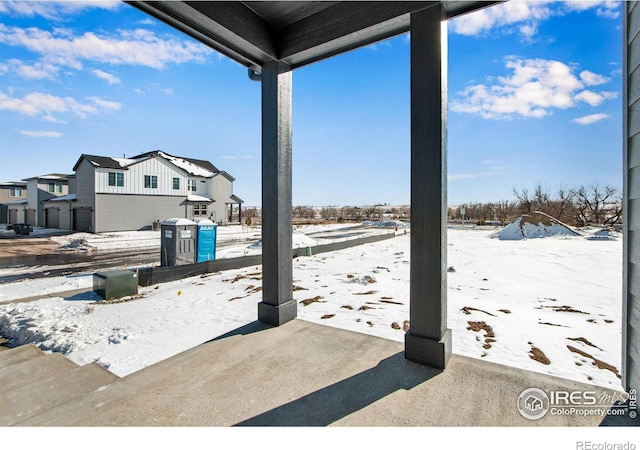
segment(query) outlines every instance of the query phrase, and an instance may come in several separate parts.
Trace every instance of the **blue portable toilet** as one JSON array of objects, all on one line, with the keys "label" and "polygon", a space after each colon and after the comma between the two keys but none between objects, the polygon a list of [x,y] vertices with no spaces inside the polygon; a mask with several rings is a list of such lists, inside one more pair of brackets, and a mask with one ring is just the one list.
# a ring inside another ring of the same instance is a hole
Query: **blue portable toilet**
[{"label": "blue portable toilet", "polygon": [[196,262],[201,262],[211,260],[215,260],[217,230],[217,226],[212,220],[202,218],[204,219],[195,219],[197,226],[197,255]]}]

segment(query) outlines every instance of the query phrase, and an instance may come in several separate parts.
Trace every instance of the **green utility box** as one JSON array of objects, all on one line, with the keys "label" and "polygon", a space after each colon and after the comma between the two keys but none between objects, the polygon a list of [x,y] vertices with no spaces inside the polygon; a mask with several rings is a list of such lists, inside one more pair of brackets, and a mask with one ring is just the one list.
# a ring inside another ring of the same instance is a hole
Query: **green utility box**
[{"label": "green utility box", "polygon": [[109,300],[138,294],[138,280],[136,272],[125,270],[114,270],[94,273],[93,280],[93,290],[105,300]]}]

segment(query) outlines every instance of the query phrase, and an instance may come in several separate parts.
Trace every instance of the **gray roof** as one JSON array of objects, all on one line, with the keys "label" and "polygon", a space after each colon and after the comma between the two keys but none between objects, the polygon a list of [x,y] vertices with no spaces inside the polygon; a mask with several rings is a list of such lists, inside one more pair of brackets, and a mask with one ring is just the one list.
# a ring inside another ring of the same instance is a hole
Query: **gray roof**
[{"label": "gray roof", "polygon": [[[185,160],[210,172],[215,173],[221,172],[209,161],[190,158],[179,156],[171,155],[160,150],[155,150],[148,152],[139,154],[128,158],[128,160],[135,161],[142,160],[162,154]],[[101,156],[82,154],[72,169],[75,171],[83,159],[87,160],[96,167],[111,169],[128,170],[127,165],[123,166],[121,162],[113,158]]]},{"label": "gray roof", "polygon": [[330,2],[318,1],[139,1],[135,0],[128,3],[178,29],[245,66],[256,69],[271,60],[281,61],[295,68],[408,31],[410,14],[426,9],[442,6],[444,18],[450,18],[492,5],[499,1],[350,1]]},{"label": "gray roof", "polygon": [[173,157],[183,159],[201,167],[211,172],[216,173],[220,172],[211,162],[204,160],[190,158],[168,154],[168,153],[161,150],[156,150],[148,152],[133,156],[129,158],[134,159],[144,158],[156,155],[161,152]]},{"label": "gray roof", "polygon": [[243,200],[237,196],[233,194],[229,197],[232,202],[235,203],[241,204],[244,203],[244,200]]},{"label": "gray roof", "polygon": [[76,171],[82,159],[85,159],[92,163],[93,165],[98,167],[118,169],[122,169],[122,168],[119,162],[109,157],[98,156],[92,155],[82,154],[76,164],[74,165],[73,170]]}]

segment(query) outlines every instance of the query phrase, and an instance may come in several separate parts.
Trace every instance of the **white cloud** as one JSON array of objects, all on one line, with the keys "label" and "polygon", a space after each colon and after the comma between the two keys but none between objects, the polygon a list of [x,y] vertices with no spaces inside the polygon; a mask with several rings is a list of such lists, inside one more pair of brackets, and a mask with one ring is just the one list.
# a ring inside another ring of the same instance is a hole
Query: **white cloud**
[{"label": "white cloud", "polygon": [[19,133],[27,137],[40,138],[59,138],[63,136],[63,134],[59,132],[55,131],[28,130],[23,130]]},{"label": "white cloud", "polygon": [[25,79],[54,79],[60,69],[56,66],[49,63],[37,62],[32,65],[29,65],[17,59],[10,59],[6,63],[0,64],[0,74],[14,73]]},{"label": "white cloud", "polygon": [[560,2],[555,0],[537,0],[533,1],[521,0],[510,0],[510,1],[492,6],[452,19],[449,23],[451,32],[458,34],[472,36],[484,35],[494,28],[503,27],[509,30],[517,28],[525,39],[530,40],[537,32],[539,23],[554,16],[562,16],[570,13],[591,10],[595,10],[598,16],[614,19],[619,18],[620,2],[608,0],[577,0]]},{"label": "white cloud", "polygon": [[577,118],[572,120],[571,122],[576,123],[582,125],[587,125],[595,123],[608,118],[611,117],[607,114],[603,113],[599,113],[597,114],[593,114]]},{"label": "white cloud", "polygon": [[71,30],[57,29],[50,31],[34,28],[25,29],[0,24],[0,43],[16,47],[21,47],[41,55],[42,61],[50,64],[61,65],[81,69],[83,61],[101,62],[117,65],[131,65],[163,69],[172,64],[179,64],[191,62],[202,62],[213,51],[206,46],[193,42],[180,40],[172,36],[160,36],[148,30],[120,30],[110,34],[99,34],[92,32],[86,32],[81,35],[75,35]]},{"label": "white cloud", "polygon": [[156,83],[145,83],[144,87],[138,88],[133,88],[133,92],[138,95],[144,95],[156,92],[160,92],[168,96],[174,95],[175,91],[171,88],[163,88],[160,84]]},{"label": "white cloud", "polygon": [[617,93],[613,92],[602,92],[598,93],[588,90],[584,90],[575,96],[575,99],[587,103],[591,106],[598,106],[608,99],[612,99],[617,97]]},{"label": "white cloud", "polygon": [[511,1],[486,8],[456,18],[450,21],[449,29],[454,33],[465,35],[476,35],[483,34],[495,27],[511,25],[523,22],[530,22],[530,26],[535,26],[535,22],[549,18],[552,14],[548,1],[525,2],[527,1],[510,0]]},{"label": "white cloud", "polygon": [[222,155],[222,157],[221,158],[225,160],[235,160],[236,158],[236,156],[230,155]]},{"label": "white cloud", "polygon": [[0,13],[12,16],[30,17],[39,16],[50,20],[59,21],[65,20],[69,15],[77,13],[85,9],[96,8],[114,10],[120,7],[121,2],[117,1],[96,0],[68,1],[0,1]]},{"label": "white cloud", "polygon": [[121,79],[116,76],[112,74],[103,71],[99,69],[96,69],[91,72],[95,75],[95,76],[104,80],[109,84],[117,84],[121,83]]},{"label": "white cloud", "polygon": [[461,173],[448,175],[448,180],[450,181],[454,181],[464,179],[470,179],[487,176],[492,175],[488,172],[473,172],[471,173]]},{"label": "white cloud", "polygon": [[122,109],[121,108],[121,103],[112,101],[105,100],[98,97],[92,96],[93,97],[88,97],[88,99],[101,108],[105,109],[106,110],[113,110],[113,111]]},{"label": "white cloud", "polygon": [[594,86],[604,84],[610,81],[611,79],[605,76],[597,74],[587,70],[585,70],[580,73],[580,78],[586,85],[590,86]]},{"label": "white cloud", "polygon": [[600,84],[608,79],[592,72],[583,71],[578,79],[571,67],[559,61],[539,59],[524,59],[508,58],[505,67],[513,71],[510,76],[490,78],[488,84],[477,84],[469,86],[459,94],[460,98],[451,102],[451,110],[456,112],[475,114],[488,119],[510,119],[518,116],[536,118],[547,116],[555,109],[565,109],[576,106],[579,101],[596,107],[606,100],[617,97],[617,93],[613,92],[585,90],[586,85]]},{"label": "white cloud", "polygon": [[111,102],[94,97],[90,98],[91,103],[82,103],[71,97],[61,97],[39,92],[32,92],[21,98],[12,97],[0,92],[0,110],[6,110],[16,112],[23,115],[39,118],[42,120],[52,122],[60,122],[53,114],[68,114],[82,118],[86,118],[90,115],[96,115],[109,110],[112,111],[120,108],[120,104],[115,102]]}]

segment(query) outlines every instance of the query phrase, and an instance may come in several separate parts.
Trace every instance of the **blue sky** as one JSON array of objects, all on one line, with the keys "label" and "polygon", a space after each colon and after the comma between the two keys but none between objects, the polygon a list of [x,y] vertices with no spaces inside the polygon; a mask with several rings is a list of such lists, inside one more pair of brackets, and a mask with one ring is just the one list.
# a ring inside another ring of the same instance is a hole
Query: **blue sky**
[{"label": "blue sky", "polygon": [[[245,68],[125,4],[101,2],[0,2],[0,181],[12,181],[53,172],[70,173],[81,153],[118,157],[159,149],[175,155],[206,159],[235,176],[234,192],[250,206],[260,205],[260,84],[249,80]],[[513,199],[512,188],[530,188],[539,182],[553,190],[597,183],[622,188],[622,21],[619,1],[513,1],[449,21],[449,135],[448,186],[449,204]],[[409,36],[403,35],[296,70],[293,75],[293,100],[294,204],[326,205],[409,204]]]}]

